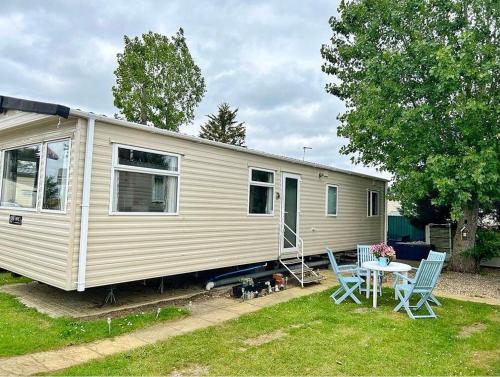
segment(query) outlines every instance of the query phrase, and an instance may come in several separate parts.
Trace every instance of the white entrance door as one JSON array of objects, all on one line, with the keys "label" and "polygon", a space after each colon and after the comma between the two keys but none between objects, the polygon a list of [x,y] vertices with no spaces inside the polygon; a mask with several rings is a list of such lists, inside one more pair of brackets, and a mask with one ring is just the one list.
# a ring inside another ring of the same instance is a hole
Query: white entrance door
[{"label": "white entrance door", "polygon": [[282,185],[281,208],[281,223],[282,229],[281,252],[292,252],[297,251],[298,244],[300,201],[300,176],[295,174],[287,173],[282,173]]}]

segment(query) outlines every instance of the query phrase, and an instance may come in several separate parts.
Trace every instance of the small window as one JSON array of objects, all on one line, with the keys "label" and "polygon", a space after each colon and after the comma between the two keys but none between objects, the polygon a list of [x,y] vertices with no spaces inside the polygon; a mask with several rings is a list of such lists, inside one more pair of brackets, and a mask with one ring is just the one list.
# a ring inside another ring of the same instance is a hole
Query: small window
[{"label": "small window", "polygon": [[338,191],[338,187],[335,185],[327,185],[326,202],[326,212],[327,216],[336,216],[337,214]]},{"label": "small window", "polygon": [[274,184],[275,176],[273,171],[251,168],[250,171],[249,194],[249,205],[248,212],[249,214],[264,215],[272,215],[274,208]]},{"label": "small window", "polygon": [[37,205],[38,187],[38,181],[41,157],[41,145],[33,145],[5,151],[4,155],[1,192],[0,201],[1,206],[19,208],[36,209]]},{"label": "small window", "polygon": [[50,142],[46,144],[45,170],[43,192],[43,201],[42,208],[47,210],[62,211],[66,211],[66,200],[68,183],[70,143],[69,139],[60,141]]},{"label": "small window", "polygon": [[272,172],[253,169],[252,170],[252,174],[251,181],[256,182],[260,182],[273,184],[274,182],[274,173]]},{"label": "small window", "polygon": [[179,156],[166,153],[123,146],[115,146],[114,191],[112,201],[112,211],[116,213],[125,213],[136,214],[145,213],[178,214],[179,177]]},{"label": "small window", "polygon": [[378,216],[379,214],[379,192],[377,191],[368,190],[367,195],[368,195],[367,199],[368,211],[368,215],[369,217],[374,216]]},{"label": "small window", "polygon": [[148,169],[156,169],[177,172],[178,170],[178,160],[177,156],[168,155],[141,150],[138,150],[126,147],[118,147],[118,164],[123,165]]}]

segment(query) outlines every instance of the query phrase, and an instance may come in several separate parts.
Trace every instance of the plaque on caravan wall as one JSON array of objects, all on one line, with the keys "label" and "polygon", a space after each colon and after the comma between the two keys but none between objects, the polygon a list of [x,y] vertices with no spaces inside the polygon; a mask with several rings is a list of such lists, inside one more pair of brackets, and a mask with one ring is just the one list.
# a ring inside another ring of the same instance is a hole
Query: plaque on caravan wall
[{"label": "plaque on caravan wall", "polygon": [[18,225],[22,225],[22,216],[16,215],[9,215],[9,224]]}]

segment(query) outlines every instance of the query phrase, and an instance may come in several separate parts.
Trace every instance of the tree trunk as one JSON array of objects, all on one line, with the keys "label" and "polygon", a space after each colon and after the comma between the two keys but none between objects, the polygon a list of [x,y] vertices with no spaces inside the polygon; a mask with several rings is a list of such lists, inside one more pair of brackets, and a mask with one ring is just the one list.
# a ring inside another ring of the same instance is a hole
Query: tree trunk
[{"label": "tree trunk", "polygon": [[[479,262],[470,257],[462,254],[463,252],[475,246],[476,232],[477,228],[479,207],[477,203],[475,203],[464,210],[462,218],[459,220],[453,239],[453,248],[449,265],[449,268],[454,271],[471,273],[478,272],[479,268]],[[461,230],[466,223],[469,231],[467,239],[462,239]]]}]

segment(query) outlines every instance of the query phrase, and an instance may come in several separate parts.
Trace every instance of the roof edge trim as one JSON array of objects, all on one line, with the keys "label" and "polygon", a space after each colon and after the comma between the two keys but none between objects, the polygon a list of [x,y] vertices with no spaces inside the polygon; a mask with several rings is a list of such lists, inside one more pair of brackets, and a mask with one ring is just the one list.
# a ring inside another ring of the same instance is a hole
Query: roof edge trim
[{"label": "roof edge trim", "polygon": [[56,115],[67,119],[70,113],[70,108],[68,107],[56,104],[23,99],[5,96],[0,96],[0,113],[9,110],[17,110],[25,112],[37,113],[39,114]]},{"label": "roof edge trim", "polygon": [[283,156],[244,147],[236,146],[215,141],[204,139],[194,136],[158,128],[114,118],[74,109],[70,109],[70,115],[86,118],[93,118],[98,121],[102,122],[136,129],[156,134],[159,134],[189,141],[237,151],[263,157],[271,158],[294,164],[302,165],[345,174],[358,176],[375,180],[389,182],[388,179],[371,175],[333,167],[328,165],[299,160],[294,158]]}]

